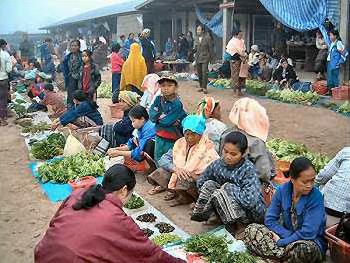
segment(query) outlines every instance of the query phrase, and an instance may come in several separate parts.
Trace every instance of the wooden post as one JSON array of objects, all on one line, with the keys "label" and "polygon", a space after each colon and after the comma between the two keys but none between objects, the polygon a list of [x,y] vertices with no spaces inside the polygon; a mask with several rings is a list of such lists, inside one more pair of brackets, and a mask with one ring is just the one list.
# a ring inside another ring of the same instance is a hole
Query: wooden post
[{"label": "wooden post", "polygon": [[[350,42],[350,29],[349,24],[350,14],[350,4],[349,0],[340,0],[340,11],[339,32],[342,39],[344,45],[348,48],[349,48]],[[348,81],[350,78],[350,60],[348,57],[347,61],[343,67],[341,67],[340,81]]]}]

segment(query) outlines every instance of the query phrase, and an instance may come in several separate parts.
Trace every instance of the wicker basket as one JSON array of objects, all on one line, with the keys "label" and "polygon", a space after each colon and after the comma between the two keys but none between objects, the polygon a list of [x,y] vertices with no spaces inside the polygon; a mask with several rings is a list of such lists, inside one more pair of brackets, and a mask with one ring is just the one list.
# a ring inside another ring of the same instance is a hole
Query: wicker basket
[{"label": "wicker basket", "polygon": [[109,105],[110,111],[111,113],[111,117],[114,119],[122,119],[124,115],[124,112],[122,108],[122,105],[118,103],[114,104]]}]

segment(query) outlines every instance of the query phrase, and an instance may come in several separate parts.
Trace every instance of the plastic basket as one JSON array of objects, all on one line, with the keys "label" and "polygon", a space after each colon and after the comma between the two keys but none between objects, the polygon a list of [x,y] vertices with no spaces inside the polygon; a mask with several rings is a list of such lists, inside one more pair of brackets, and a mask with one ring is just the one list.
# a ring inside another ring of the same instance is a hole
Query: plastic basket
[{"label": "plastic basket", "polygon": [[345,100],[350,99],[350,87],[346,86],[342,86],[337,88],[332,89],[332,98],[336,100]]},{"label": "plastic basket", "polygon": [[350,244],[342,240],[335,236],[335,234],[338,224],[331,227],[327,228],[325,232],[325,236],[329,243],[330,252],[332,260],[337,263],[345,263],[349,262],[350,254]]},{"label": "plastic basket", "polygon": [[132,170],[136,172],[142,172],[146,171],[147,167],[146,169],[146,163],[145,161],[139,162],[137,162],[129,158],[125,158],[124,162],[124,166],[125,165],[131,169]]},{"label": "plastic basket", "polygon": [[328,91],[327,82],[323,80],[322,81],[318,81],[312,84],[312,87],[315,92],[320,95],[324,95],[328,93]]},{"label": "plastic basket", "polygon": [[111,114],[111,117],[115,119],[122,119],[124,115],[124,112],[122,108],[121,104],[115,103],[117,104],[113,104],[109,105],[110,110]]},{"label": "plastic basket", "polygon": [[81,188],[87,188],[91,186],[96,184],[96,178],[92,176],[85,176],[87,177],[82,177],[82,178],[69,181],[68,183],[72,188],[74,190]]}]

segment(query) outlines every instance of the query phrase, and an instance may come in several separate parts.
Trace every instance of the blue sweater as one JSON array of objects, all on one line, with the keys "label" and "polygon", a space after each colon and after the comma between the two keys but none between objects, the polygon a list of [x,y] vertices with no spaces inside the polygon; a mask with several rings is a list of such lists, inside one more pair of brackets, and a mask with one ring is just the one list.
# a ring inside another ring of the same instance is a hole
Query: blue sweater
[{"label": "blue sweater", "polygon": [[133,140],[134,138],[129,139],[128,143],[128,147],[131,152],[131,158],[135,160],[136,161],[140,162],[143,160],[142,153],[148,141],[154,139],[156,134],[155,129],[155,124],[148,120],[144,125],[142,128],[138,129],[138,145],[135,144]]},{"label": "blue sweater", "polygon": [[64,127],[68,124],[73,122],[80,117],[87,117],[96,123],[96,125],[103,125],[103,120],[101,115],[97,108],[93,107],[89,101],[83,101],[77,106],[69,110],[60,117],[60,122]]},{"label": "blue sweater", "polygon": [[[265,224],[269,229],[277,234],[281,239],[277,241],[277,245],[282,247],[299,240],[312,240],[318,245],[322,253],[325,253],[327,249],[327,244],[324,235],[326,223],[326,217],[323,196],[317,188],[313,188],[309,194],[301,197],[296,205],[296,209],[298,226],[296,230],[293,229],[291,214],[293,187],[293,183],[289,182],[282,185],[276,192],[273,197],[272,202],[265,216]],[[281,217],[283,224],[279,222]]]}]

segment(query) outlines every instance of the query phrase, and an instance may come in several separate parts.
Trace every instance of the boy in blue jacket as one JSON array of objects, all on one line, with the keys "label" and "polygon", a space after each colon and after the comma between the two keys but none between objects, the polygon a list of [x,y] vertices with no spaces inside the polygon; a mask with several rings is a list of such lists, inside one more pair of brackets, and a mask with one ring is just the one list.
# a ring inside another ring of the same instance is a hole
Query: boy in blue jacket
[{"label": "boy in blue jacket", "polygon": [[110,157],[115,157],[120,156],[129,157],[138,162],[140,162],[144,160],[146,156],[152,159],[154,158],[154,141],[156,133],[155,128],[155,124],[150,121],[147,111],[143,106],[137,105],[132,108],[129,112],[129,117],[131,120],[133,126],[137,131],[137,136],[130,138],[127,145],[109,149],[107,153]]},{"label": "boy in blue jacket", "polygon": [[178,84],[174,76],[162,76],[158,82],[160,86],[161,90],[161,95],[156,98],[153,104],[150,108],[149,113],[151,121],[155,123],[156,130],[155,149],[155,161],[159,161],[161,157],[171,149],[172,149],[174,144],[177,139],[183,136],[182,133],[181,122],[187,115],[183,108],[183,106],[177,94]]}]

